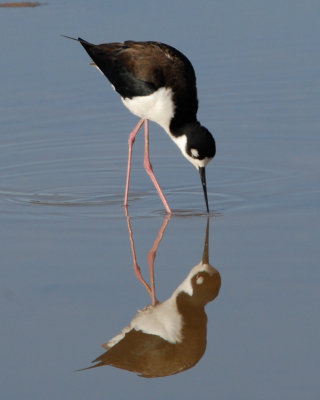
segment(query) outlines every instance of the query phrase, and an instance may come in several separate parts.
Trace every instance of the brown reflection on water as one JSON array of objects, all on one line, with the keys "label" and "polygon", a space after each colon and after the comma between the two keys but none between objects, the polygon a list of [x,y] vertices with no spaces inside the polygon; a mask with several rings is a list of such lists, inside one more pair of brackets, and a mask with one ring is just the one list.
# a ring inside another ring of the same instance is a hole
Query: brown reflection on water
[{"label": "brown reflection on water", "polygon": [[148,258],[150,278],[150,286],[144,279],[137,261],[132,229],[129,215],[127,213],[127,219],[135,273],[137,277],[149,293],[152,304],[139,311],[129,324],[117,335],[102,345],[107,351],[92,361],[95,365],[81,370],[85,370],[107,365],[137,373],[145,378],[162,377],[179,373],[192,367],[198,363],[206,350],[207,334],[207,316],[205,312],[205,305],[217,297],[221,286],[221,280],[219,272],[209,264],[209,216],[207,221],[204,247],[201,262],[192,268],[187,276],[168,299],[162,302],[158,301],[155,294],[154,264],[157,251],[170,219],[167,214],[152,248],[148,254]]}]

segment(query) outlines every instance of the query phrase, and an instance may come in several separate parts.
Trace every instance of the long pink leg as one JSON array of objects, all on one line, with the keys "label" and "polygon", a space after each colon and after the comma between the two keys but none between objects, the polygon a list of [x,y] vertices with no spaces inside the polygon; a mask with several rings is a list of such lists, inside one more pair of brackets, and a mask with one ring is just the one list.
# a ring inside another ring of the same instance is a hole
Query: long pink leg
[{"label": "long pink leg", "polygon": [[144,122],[145,124],[145,147],[144,162],[144,166],[154,185],[161,199],[168,214],[172,214],[172,213],[171,209],[161,188],[153,172],[152,166],[150,161],[149,152],[149,122],[146,118]]},{"label": "long pink leg", "polygon": [[130,218],[127,207],[125,207],[130,240],[132,252],[134,267],[135,274],[138,279],[145,287],[152,301],[152,305],[155,305],[159,303],[156,297],[155,290],[154,268],[154,264],[156,256],[157,251],[164,234],[166,228],[172,215],[168,214],[166,217],[160,229],[156,239],[151,250],[149,251],[148,255],[148,259],[150,278],[150,285],[146,282],[142,275],[141,270],[138,264],[137,259],[135,248],[131,223]]},{"label": "long pink leg", "polygon": [[135,248],[131,224],[130,217],[128,213],[127,207],[124,208],[126,209],[127,223],[129,232],[129,236],[131,245],[133,261],[135,274],[137,278],[145,287],[152,300],[152,302],[154,302],[155,296],[154,287],[153,289],[153,293],[152,290],[143,277],[141,273],[141,270],[138,264],[137,259]]},{"label": "long pink leg", "polygon": [[163,237],[163,235],[171,217],[171,216],[172,215],[168,214],[165,219],[162,225],[157,237],[151,250],[149,251],[148,256],[149,272],[150,276],[151,296],[152,301],[152,305],[154,305],[158,303],[158,301],[155,294],[155,290],[154,269],[154,264],[157,251],[160,243]]},{"label": "long pink leg", "polygon": [[135,138],[138,132],[143,124],[145,120],[141,119],[137,125],[131,133],[130,133],[128,141],[129,150],[128,151],[128,161],[127,168],[126,185],[124,201],[124,206],[128,206],[128,198],[130,182],[131,163],[132,157],[132,149]]}]

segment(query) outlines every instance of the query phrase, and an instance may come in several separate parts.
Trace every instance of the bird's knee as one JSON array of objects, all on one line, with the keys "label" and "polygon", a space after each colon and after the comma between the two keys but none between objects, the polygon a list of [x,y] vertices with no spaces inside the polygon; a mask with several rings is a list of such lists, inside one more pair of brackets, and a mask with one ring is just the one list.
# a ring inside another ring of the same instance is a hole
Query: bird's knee
[{"label": "bird's knee", "polygon": [[153,171],[152,166],[149,160],[144,160],[144,168],[145,168],[147,172],[151,172]]},{"label": "bird's knee", "polygon": [[131,145],[133,145],[135,141],[135,137],[131,137],[129,136],[128,142],[128,146],[131,147],[133,146]]}]

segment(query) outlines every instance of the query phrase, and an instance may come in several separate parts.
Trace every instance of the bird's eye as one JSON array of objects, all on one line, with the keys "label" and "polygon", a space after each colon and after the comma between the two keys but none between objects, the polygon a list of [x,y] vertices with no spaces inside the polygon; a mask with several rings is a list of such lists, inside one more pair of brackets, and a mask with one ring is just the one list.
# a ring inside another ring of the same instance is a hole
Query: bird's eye
[{"label": "bird's eye", "polygon": [[190,151],[191,155],[193,158],[197,158],[199,157],[199,153],[197,149],[191,148]]},{"label": "bird's eye", "polygon": [[196,274],[195,278],[197,279],[195,280],[197,285],[201,285],[203,283],[204,279],[204,277],[203,277],[200,273]]},{"label": "bird's eye", "polygon": [[199,285],[201,285],[203,283],[204,279],[202,276],[199,276],[196,280],[196,284]]}]

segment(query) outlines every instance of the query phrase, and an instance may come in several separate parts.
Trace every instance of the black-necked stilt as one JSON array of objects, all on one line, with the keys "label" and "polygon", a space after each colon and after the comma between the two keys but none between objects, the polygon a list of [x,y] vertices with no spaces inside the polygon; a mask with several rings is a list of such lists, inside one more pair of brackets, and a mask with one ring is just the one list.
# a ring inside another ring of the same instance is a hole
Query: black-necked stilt
[{"label": "black-necked stilt", "polygon": [[[207,326],[207,316],[204,308],[207,303],[215,299],[219,292],[221,285],[221,280],[219,272],[209,264],[208,247],[208,241],[209,223],[207,223],[206,238],[202,259],[199,264],[193,267],[186,278],[173,293],[170,298],[163,302],[148,306],[139,312],[121,332],[102,346],[108,350],[93,361],[94,365],[84,369],[90,369],[102,366],[108,365],[137,373],[143,377],[151,378],[172,375],[193,367],[202,357],[206,348]],[[159,233],[158,238],[155,243],[159,243],[167,222],[166,220]]]},{"label": "black-necked stilt", "polygon": [[65,37],[79,41],[93,61],[95,66],[107,77],[115,90],[119,93],[124,104],[131,112],[141,118],[135,129],[131,133],[129,137],[129,152],[125,195],[124,204],[128,205],[132,148],[136,135],[143,124],[145,125],[145,147],[144,166],[156,188],[167,212],[171,214],[171,209],[159,184],[153,172],[149,156],[149,138],[148,119],[162,126],[179,148],[184,156],[199,170],[204,193],[207,211],[209,212],[206,184],[205,167],[215,154],[215,142],[210,132],[198,122],[197,117],[198,104],[195,73],[191,62],[181,52],[170,46],[162,43],[152,41],[144,42],[126,41],[122,43],[111,43],[95,45],[80,38]]}]

